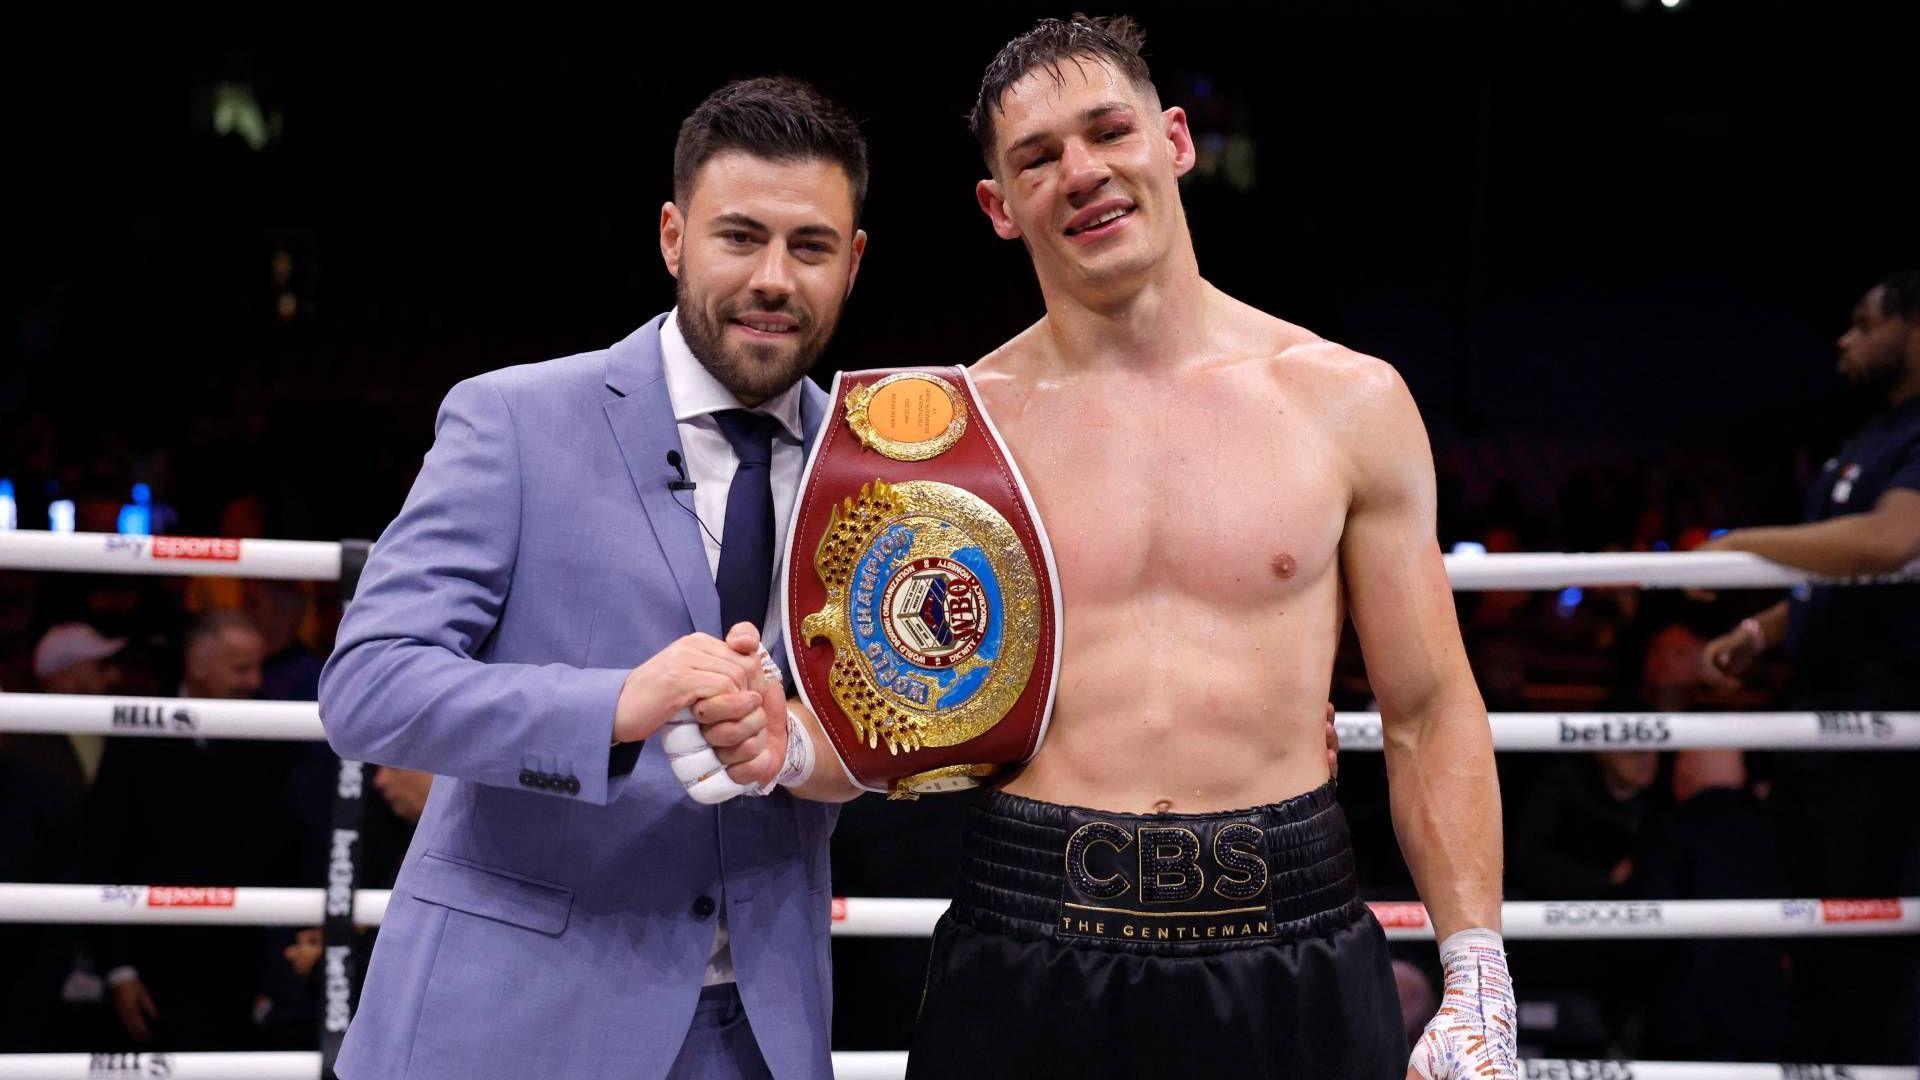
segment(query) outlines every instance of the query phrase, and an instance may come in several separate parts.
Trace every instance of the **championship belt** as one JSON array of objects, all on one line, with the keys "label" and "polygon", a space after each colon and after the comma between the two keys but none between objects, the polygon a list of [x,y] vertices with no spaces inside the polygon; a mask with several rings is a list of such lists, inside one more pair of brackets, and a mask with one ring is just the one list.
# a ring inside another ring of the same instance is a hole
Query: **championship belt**
[{"label": "championship belt", "polygon": [[784,636],[798,692],[818,717],[852,783],[899,799],[975,787],[998,766],[1025,761],[1038,749],[1052,707],[1061,628],[1058,588],[1048,541],[1017,468],[982,406],[964,367],[868,370],[835,375],[830,409],[808,460],[785,547]]}]

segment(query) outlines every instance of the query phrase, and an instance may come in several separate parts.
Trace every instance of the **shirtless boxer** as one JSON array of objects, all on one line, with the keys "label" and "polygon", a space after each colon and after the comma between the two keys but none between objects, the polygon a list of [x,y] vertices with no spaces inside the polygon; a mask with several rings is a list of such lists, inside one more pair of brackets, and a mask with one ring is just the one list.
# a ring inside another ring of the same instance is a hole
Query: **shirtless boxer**
[{"label": "shirtless boxer", "polygon": [[[1026,243],[1047,305],[1046,317],[972,368],[994,423],[1014,453],[1053,541],[1065,613],[1061,668],[1049,736],[1032,761],[970,813],[956,902],[938,925],[908,1073],[911,1077],[1513,1077],[1514,1001],[1499,933],[1501,852],[1499,796],[1486,714],[1467,666],[1435,533],[1435,483],[1425,432],[1409,392],[1391,368],[1233,300],[1200,278],[1176,183],[1196,157],[1183,110],[1160,106],[1131,21],[1047,20],[1006,46],[987,71],[971,121],[991,172],[976,193],[997,234]],[[1384,934],[1358,895],[1347,828],[1331,786],[1321,724],[1342,619],[1352,613],[1383,715],[1393,814],[1403,850],[1442,944],[1446,999],[1408,1062]],[[848,798],[858,791],[833,769],[810,770],[806,797]],[[796,704],[798,740],[818,742],[817,724]]]},{"label": "shirtless boxer", "polygon": [[[989,167],[976,196],[998,236],[1025,242],[1046,302],[1046,316],[972,369],[991,416],[1016,456],[1055,545],[1066,624],[1057,701],[1047,741],[1025,770],[983,799],[969,821],[959,895],[938,928],[908,1076],[1509,1076],[1514,1068],[1514,1009],[1500,938],[1501,822],[1489,728],[1464,653],[1435,533],[1435,480],[1423,424],[1395,370],[1240,303],[1201,278],[1176,184],[1196,160],[1184,110],[1160,106],[1131,20],[1047,20],[1008,44],[988,67],[971,121]],[[1383,716],[1393,815],[1403,851],[1441,939],[1448,998],[1408,1064],[1384,934],[1358,897],[1346,826],[1328,779],[1320,722],[1343,617],[1351,611]]]}]

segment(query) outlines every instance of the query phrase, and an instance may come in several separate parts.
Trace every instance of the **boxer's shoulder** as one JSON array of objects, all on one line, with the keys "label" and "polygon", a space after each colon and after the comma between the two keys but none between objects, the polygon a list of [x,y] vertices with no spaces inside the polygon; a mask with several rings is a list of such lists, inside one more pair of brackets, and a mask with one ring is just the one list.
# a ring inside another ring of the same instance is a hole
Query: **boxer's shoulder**
[{"label": "boxer's shoulder", "polygon": [[1275,354],[1266,368],[1269,377],[1286,390],[1293,399],[1312,408],[1336,428],[1352,427],[1362,429],[1404,416],[1412,407],[1412,397],[1398,371],[1388,362],[1331,341],[1320,339],[1296,343]]}]

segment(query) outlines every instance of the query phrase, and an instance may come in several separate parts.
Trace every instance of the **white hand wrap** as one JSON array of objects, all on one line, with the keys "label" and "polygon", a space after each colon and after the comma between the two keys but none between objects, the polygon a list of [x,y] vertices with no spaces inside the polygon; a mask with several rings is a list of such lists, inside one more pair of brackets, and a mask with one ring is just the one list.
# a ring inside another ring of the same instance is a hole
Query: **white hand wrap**
[{"label": "white hand wrap", "polygon": [[774,779],[761,788],[751,792],[757,795],[769,794],[775,786],[800,787],[813,775],[816,757],[810,734],[798,717],[789,710],[787,715],[788,733],[788,743],[782,767]]},{"label": "white hand wrap", "polygon": [[[725,802],[741,795],[767,795],[778,785],[795,786],[804,783],[812,775],[815,757],[810,737],[796,718],[788,714],[788,736],[784,762],[773,781],[761,787],[740,784],[729,776],[690,710],[683,709],[663,726],[661,744],[675,775],[696,802],[710,805]],[[763,646],[758,654],[763,679],[781,683],[784,677]]]},{"label": "white hand wrap", "polygon": [[1446,984],[1441,1006],[1426,1028],[1410,1059],[1410,1067],[1427,1080],[1460,1080],[1486,1078],[1494,1080],[1517,1077],[1516,1009],[1514,992],[1500,934],[1488,929],[1474,928],[1451,934],[1440,946]]}]

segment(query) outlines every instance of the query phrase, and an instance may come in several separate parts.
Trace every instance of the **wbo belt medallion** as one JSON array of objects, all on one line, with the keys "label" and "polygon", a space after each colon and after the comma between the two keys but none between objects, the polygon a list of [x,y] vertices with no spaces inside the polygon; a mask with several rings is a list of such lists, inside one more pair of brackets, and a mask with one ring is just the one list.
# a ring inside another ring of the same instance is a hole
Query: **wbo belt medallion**
[{"label": "wbo belt medallion", "polygon": [[832,410],[810,457],[786,547],[786,638],[799,690],[822,723],[854,783],[899,798],[974,787],[997,766],[1030,758],[1044,732],[1057,666],[1059,607],[1047,542],[1015,466],[987,420],[964,370],[949,368],[837,375]]}]

